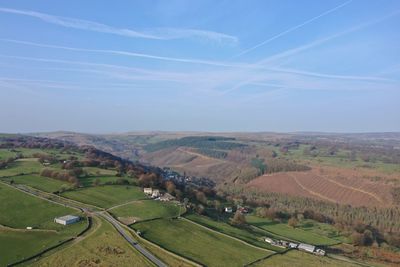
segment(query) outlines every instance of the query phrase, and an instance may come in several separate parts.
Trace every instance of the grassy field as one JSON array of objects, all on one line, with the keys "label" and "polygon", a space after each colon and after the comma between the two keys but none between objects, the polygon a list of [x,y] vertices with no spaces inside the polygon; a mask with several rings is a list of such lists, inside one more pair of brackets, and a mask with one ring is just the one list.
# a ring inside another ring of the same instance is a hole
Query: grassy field
[{"label": "grassy field", "polygon": [[173,252],[208,266],[242,266],[259,258],[261,258],[269,254],[267,251],[257,249],[232,239],[205,229],[183,220],[175,219],[160,219],[131,225],[136,230],[140,230],[143,236],[153,242]]},{"label": "grassy field", "polygon": [[334,226],[325,223],[321,223],[311,220],[302,220],[297,227],[307,232],[319,235],[328,237],[332,239],[337,240],[341,242],[349,242],[348,238],[342,236]]},{"label": "grassy field", "polygon": [[55,266],[74,266],[78,267],[85,266],[153,266],[149,261],[127,243],[115,230],[109,223],[99,218],[94,218],[93,230],[88,233],[79,241],[75,242],[71,245],[60,250],[41,259],[37,262],[33,263],[32,266],[46,266],[50,267]]},{"label": "grassy field", "polygon": [[306,231],[298,228],[293,228],[284,223],[275,222],[268,219],[258,217],[251,215],[246,216],[247,222],[253,225],[266,230],[274,234],[279,235],[286,238],[297,241],[317,245],[332,245],[340,242],[331,238],[314,233],[310,230]]},{"label": "grassy field", "polygon": [[64,186],[69,187],[72,185],[67,182],[65,182],[58,180],[54,179],[37,175],[24,175],[20,176],[15,176],[11,178],[4,178],[4,180],[8,182],[12,180],[13,182],[17,184],[21,184],[29,186],[43,191],[52,193],[57,191]]},{"label": "grassy field", "polygon": [[251,266],[260,267],[265,267],[269,266],[280,267],[301,267],[305,266],[310,267],[318,267],[322,266],[327,267],[355,267],[360,265],[354,264],[325,257],[318,256],[314,255],[308,253],[295,250],[292,250],[282,255],[277,254],[267,259],[257,263],[256,263]]},{"label": "grassy field", "polygon": [[103,169],[95,167],[85,167],[82,169],[90,175],[93,176],[115,176],[117,173],[117,171],[108,169]]},{"label": "grassy field", "polygon": [[38,161],[36,158],[27,158],[23,159],[20,159],[10,164],[10,167],[6,169],[0,170],[0,177],[4,177],[17,175],[24,174],[35,173],[39,173],[40,171],[43,167]]},{"label": "grassy field", "polygon": [[42,200],[19,191],[3,184],[0,184],[0,224],[15,228],[26,228],[27,226],[31,226],[44,229],[60,229],[62,226],[55,223],[53,221],[55,217],[71,214],[76,214],[78,211]]},{"label": "grassy field", "polygon": [[5,160],[9,158],[13,158],[15,157],[17,153],[15,152],[13,152],[8,149],[0,149],[0,160]]},{"label": "grassy field", "polygon": [[147,220],[157,218],[169,218],[178,216],[180,208],[176,204],[167,202],[162,202],[148,199],[150,200],[141,200],[121,206],[109,211],[118,218],[131,218],[137,221]]},{"label": "grassy field", "polygon": [[252,228],[248,227],[244,228],[240,228],[232,226],[222,221],[216,221],[209,218],[208,217],[195,214],[189,214],[184,216],[185,217],[200,224],[212,229],[226,234],[237,238],[247,242],[253,245],[261,247],[275,251],[283,251],[284,249],[269,244],[263,240],[263,237],[270,236],[265,232],[256,228]]},{"label": "grassy field", "polygon": [[26,158],[32,157],[35,153],[50,155],[55,156],[58,158],[67,158],[71,156],[77,157],[79,159],[83,157],[83,155],[79,153],[73,152],[61,152],[60,150],[56,149],[50,149],[28,148],[17,148],[13,150],[13,151],[9,149],[0,149],[0,160],[2,159],[6,159],[11,157],[15,157],[17,154],[21,154]]},{"label": "grassy field", "polygon": [[112,185],[109,186],[102,186],[85,188],[72,191],[68,191],[62,194],[62,196],[78,201],[89,204],[104,208],[109,208],[113,206],[131,201],[141,199],[146,197],[139,187],[130,186]]},{"label": "grassy field", "polygon": [[4,266],[9,263],[15,262],[22,259],[36,254],[47,248],[55,245],[62,241],[63,241],[75,236],[84,229],[86,225],[86,221],[81,221],[81,222],[71,225],[60,231],[46,231],[24,230],[12,230],[4,228],[0,228],[0,249],[1,253],[0,262],[0,266]]},{"label": "grassy field", "polygon": [[88,176],[90,177],[81,178],[80,181],[81,184],[86,187],[89,187],[94,185],[94,182],[97,178],[99,181],[99,185],[105,185],[106,183],[115,182],[121,177],[111,176]]}]

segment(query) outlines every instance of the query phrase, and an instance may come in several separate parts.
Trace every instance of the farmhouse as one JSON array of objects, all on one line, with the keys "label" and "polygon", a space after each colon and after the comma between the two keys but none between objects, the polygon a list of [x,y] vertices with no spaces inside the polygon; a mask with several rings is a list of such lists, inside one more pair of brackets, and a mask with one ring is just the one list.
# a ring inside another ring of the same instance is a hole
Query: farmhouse
[{"label": "farmhouse", "polygon": [[153,189],[151,188],[145,188],[144,187],[143,192],[148,195],[152,195],[153,191]]},{"label": "farmhouse", "polygon": [[315,246],[307,244],[302,243],[298,245],[298,249],[301,250],[308,252],[313,253],[315,249]]},{"label": "farmhouse", "polygon": [[154,198],[160,197],[160,191],[157,189],[153,189],[155,190],[152,190],[151,196]]},{"label": "farmhouse", "polygon": [[67,216],[59,217],[54,219],[54,222],[64,225],[67,225],[72,224],[79,221],[81,219],[77,216],[69,215],[65,215]]},{"label": "farmhouse", "polygon": [[233,211],[232,207],[225,207],[225,212],[228,213],[232,213]]},{"label": "farmhouse", "polygon": [[175,197],[168,193],[165,193],[164,195],[158,198],[160,201],[171,201],[175,199]]}]

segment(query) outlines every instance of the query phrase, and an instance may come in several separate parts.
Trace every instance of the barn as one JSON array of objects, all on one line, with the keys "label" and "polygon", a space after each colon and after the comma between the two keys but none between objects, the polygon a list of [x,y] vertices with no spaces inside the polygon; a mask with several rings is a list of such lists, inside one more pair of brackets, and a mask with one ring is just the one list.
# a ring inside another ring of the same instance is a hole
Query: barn
[{"label": "barn", "polygon": [[64,225],[67,225],[72,224],[79,221],[80,219],[80,217],[71,215],[67,215],[65,216],[59,217],[54,219],[54,222]]},{"label": "barn", "polygon": [[314,252],[315,248],[315,246],[307,244],[302,243],[298,245],[298,249],[301,250],[306,251],[312,253]]}]

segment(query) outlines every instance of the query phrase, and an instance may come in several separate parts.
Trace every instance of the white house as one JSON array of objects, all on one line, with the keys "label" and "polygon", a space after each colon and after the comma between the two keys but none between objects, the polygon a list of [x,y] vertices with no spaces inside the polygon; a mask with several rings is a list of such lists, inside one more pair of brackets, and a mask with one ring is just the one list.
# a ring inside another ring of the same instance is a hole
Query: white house
[{"label": "white house", "polygon": [[64,225],[67,225],[72,224],[79,221],[80,219],[80,217],[71,215],[67,215],[65,216],[59,217],[54,219],[54,222]]},{"label": "white house", "polygon": [[154,189],[151,194],[152,197],[155,198],[160,197],[160,191],[158,189]]},{"label": "white house", "polygon": [[233,211],[232,207],[225,207],[225,212],[228,213],[232,213]]},{"label": "white house", "polygon": [[151,188],[145,188],[144,187],[143,192],[148,195],[152,195],[153,191],[153,189]]}]

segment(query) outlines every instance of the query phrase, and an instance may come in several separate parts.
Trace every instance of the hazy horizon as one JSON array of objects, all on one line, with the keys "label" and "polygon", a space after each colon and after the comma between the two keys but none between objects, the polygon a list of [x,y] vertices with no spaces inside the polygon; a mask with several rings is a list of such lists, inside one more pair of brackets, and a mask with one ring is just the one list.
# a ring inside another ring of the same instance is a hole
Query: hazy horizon
[{"label": "hazy horizon", "polygon": [[65,2],[16,0],[0,3],[0,23],[8,27],[0,27],[0,132],[49,132],[61,129],[68,131],[98,133],[141,131],[281,132],[400,132],[400,126],[400,64],[398,24],[400,26],[400,1],[333,0],[320,2],[314,1],[203,1],[199,2],[175,1],[121,1],[116,4],[77,0]]},{"label": "hazy horizon", "polygon": [[52,134],[59,133],[72,134],[95,135],[117,135],[140,134],[148,134],[152,133],[169,134],[169,133],[173,134],[177,133],[188,134],[309,134],[334,135],[339,134],[337,135],[369,134],[400,134],[400,131],[385,131],[363,132],[341,132],[307,131],[287,131],[289,132],[279,131],[206,131],[184,130],[137,130],[127,131],[99,132],[82,132],[78,131],[58,130],[52,131],[42,131],[10,132],[0,132],[0,134],[20,134],[24,135],[47,134]]}]

